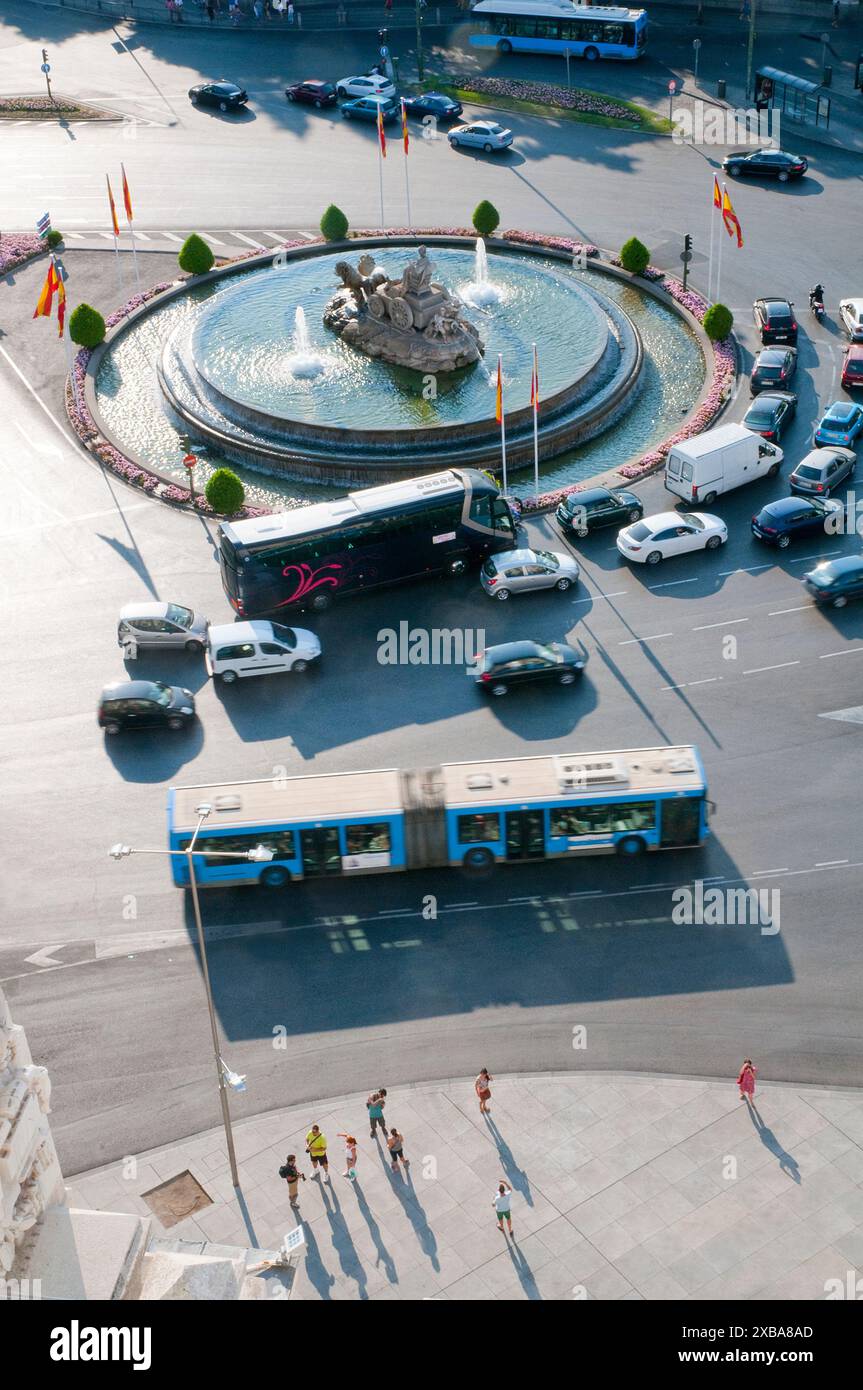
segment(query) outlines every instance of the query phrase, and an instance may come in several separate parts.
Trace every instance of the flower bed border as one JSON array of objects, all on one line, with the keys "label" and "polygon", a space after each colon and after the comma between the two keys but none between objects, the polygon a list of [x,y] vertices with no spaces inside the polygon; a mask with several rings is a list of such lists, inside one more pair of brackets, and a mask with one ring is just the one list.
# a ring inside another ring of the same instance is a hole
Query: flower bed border
[{"label": "flower bed border", "polygon": [[[701,325],[709,301],[693,290],[684,290],[681,281],[650,265],[640,277],[621,269],[617,258],[592,244],[569,238],[511,229],[487,241],[492,248],[504,250],[527,246],[570,260],[577,254],[594,261],[607,273],[646,289],[679,313],[698,336],[709,375],[695,408],[683,426],[647,453],[596,477],[534,496],[513,499],[520,513],[534,515],[556,507],[565,496],[596,485],[599,477],[630,482],[644,478],[661,468],[672,445],[704,431],[719,417],[732,393],[738,370],[737,349],[733,334],[720,343],[711,343]],[[73,368],[78,389],[76,402],[70,375],[65,382],[65,405],[71,425],[87,451],[126,482],[171,505],[192,509],[191,491],[128,458],[99,431],[85,397],[94,351],[100,360],[108,344],[108,339],[95,350],[79,349]],[[139,314],[151,299],[229,274],[232,267],[263,256],[260,250],[239,253],[205,275],[183,277],[159,283],[140,294],[135,294],[105,320],[109,329]],[[287,241],[266,251],[269,260],[283,251],[312,254],[322,245],[347,246],[360,239],[459,237],[475,239],[474,229],[441,227],[418,229],[357,230],[346,243],[328,243],[322,238]],[[272,509],[247,505],[237,515],[245,517],[267,515]],[[204,497],[195,497],[194,509],[208,515],[215,515]]]},{"label": "flower bed border", "polygon": [[[48,252],[50,248],[46,244],[44,240],[36,234],[24,233],[7,234],[0,241],[0,279],[3,279],[6,275],[40,255]],[[20,249],[17,254],[13,252],[7,261],[4,257],[4,245],[9,243],[18,244]]]}]

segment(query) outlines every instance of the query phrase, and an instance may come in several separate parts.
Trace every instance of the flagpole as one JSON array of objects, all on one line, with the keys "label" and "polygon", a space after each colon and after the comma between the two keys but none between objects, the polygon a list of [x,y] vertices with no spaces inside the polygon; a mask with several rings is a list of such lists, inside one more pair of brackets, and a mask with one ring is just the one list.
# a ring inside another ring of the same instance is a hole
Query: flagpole
[{"label": "flagpole", "polygon": [[533,343],[533,376],[532,385],[533,407],[534,462],[535,499],[539,497],[539,467],[538,444],[538,379],[537,346]]},{"label": "flagpole", "polygon": [[137,258],[137,251],[133,226],[133,219],[131,213],[131,202],[124,165],[121,164],[124,205],[126,213],[128,227],[130,232],[133,257],[133,262],[138,293],[141,294],[141,285],[139,269]]},{"label": "flagpole", "polygon": [[74,358],[71,341],[68,331],[68,321],[64,320],[62,336],[65,348],[68,372],[71,380],[73,397],[76,409],[80,412],[81,406],[74,366]]},{"label": "flagpole", "polygon": [[711,289],[713,277],[713,266],[715,231],[715,214],[716,210],[713,198],[713,186],[711,192],[710,229],[708,267],[708,273],[707,296],[708,303],[712,303],[711,293]]},{"label": "flagpole", "polygon": [[[720,235],[718,247],[715,292],[713,302],[718,303],[719,299],[722,253],[723,239]],[[726,186],[723,182],[722,189],[723,202],[726,194]],[[723,218],[723,230],[725,229]],[[722,216],[722,210],[720,212]]]},{"label": "flagpole", "polygon": [[384,208],[383,185],[382,167],[383,159],[381,144],[379,137],[378,142],[379,185],[380,207],[380,228],[382,232],[384,228]]},{"label": "flagpole", "polygon": [[506,451],[505,418],[505,412],[503,404],[503,389],[502,354],[498,356],[498,378],[501,384],[500,391],[500,414],[501,436],[502,476],[503,494],[506,495],[508,490]]},{"label": "flagpole", "polygon": [[122,279],[119,251],[119,246],[118,227],[109,176],[106,173],[106,183],[108,191],[109,203],[112,219],[112,230],[115,254],[115,263],[117,275],[118,286],[118,290],[121,304],[123,300]]},{"label": "flagpole", "polygon": [[404,98],[401,102],[402,130],[402,137],[404,164],[406,198],[407,220],[408,229],[412,231],[412,223],[409,182],[409,169],[408,165],[409,157],[408,150],[409,144],[404,103]]}]

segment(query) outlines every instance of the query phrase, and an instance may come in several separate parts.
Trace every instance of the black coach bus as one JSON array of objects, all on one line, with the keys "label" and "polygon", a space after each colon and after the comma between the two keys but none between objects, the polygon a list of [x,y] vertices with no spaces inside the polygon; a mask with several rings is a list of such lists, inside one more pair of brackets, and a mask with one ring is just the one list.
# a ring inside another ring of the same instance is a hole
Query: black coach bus
[{"label": "black coach bus", "polygon": [[330,606],[334,598],[426,575],[457,574],[481,562],[490,554],[516,546],[516,525],[509,506],[489,476],[465,467],[357,491],[337,499],[282,513],[220,525],[219,552],[223,587],[235,612],[247,619],[295,606],[320,611]]}]

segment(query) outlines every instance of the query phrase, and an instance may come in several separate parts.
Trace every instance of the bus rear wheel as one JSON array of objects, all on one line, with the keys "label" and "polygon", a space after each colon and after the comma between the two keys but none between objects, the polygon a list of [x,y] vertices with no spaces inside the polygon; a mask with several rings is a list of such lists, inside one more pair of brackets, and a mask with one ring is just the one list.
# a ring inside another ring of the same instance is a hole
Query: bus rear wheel
[{"label": "bus rear wheel", "polygon": [[498,42],[497,47],[498,52],[502,54],[512,54],[512,44],[507,40],[503,39]]},{"label": "bus rear wheel", "polygon": [[596,61],[599,57],[599,53],[598,49],[592,46],[588,46],[584,51],[583,57],[588,61]]},{"label": "bus rear wheel", "polygon": [[635,857],[641,854],[645,849],[645,842],[640,836],[632,835],[623,837],[616,845],[616,852],[623,857]]},{"label": "bus rear wheel", "polygon": [[494,862],[494,855],[487,847],[477,846],[466,851],[463,857],[463,867],[469,872],[476,874],[490,872]]},{"label": "bus rear wheel", "polygon": [[462,559],[458,559],[453,561],[452,561],[449,567],[449,574],[453,576],[459,576],[465,574],[467,571],[468,566],[466,561]]},{"label": "bus rear wheel", "polygon": [[262,871],[259,881],[262,886],[274,888],[280,888],[285,886],[291,881],[291,875],[290,870],[282,866],[270,866]]}]

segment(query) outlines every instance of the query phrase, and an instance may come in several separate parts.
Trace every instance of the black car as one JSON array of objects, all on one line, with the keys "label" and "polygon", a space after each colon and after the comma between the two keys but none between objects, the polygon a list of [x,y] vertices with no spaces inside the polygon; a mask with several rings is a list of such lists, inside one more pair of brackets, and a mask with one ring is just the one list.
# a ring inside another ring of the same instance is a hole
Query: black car
[{"label": "black car", "polygon": [[845,606],[850,599],[863,597],[863,556],[852,555],[819,564],[814,570],[803,575],[802,581],[817,604],[840,608]]},{"label": "black car", "polygon": [[404,98],[404,105],[409,114],[417,117],[432,116],[441,121],[451,121],[461,116],[464,110],[461,103],[443,94],[435,92],[430,92],[424,94]]},{"label": "black car", "polygon": [[[835,523],[844,511],[843,502],[836,500],[824,500],[791,496],[766,505],[751,519],[752,534],[758,539],[783,549],[787,548],[795,538],[817,534],[835,534],[837,529]],[[828,526],[829,518],[834,518],[834,528]]]},{"label": "black car", "polygon": [[755,397],[745,415],[742,423],[746,428],[768,440],[778,441],[787,426],[795,416],[797,404],[797,395],[788,391],[765,391]]},{"label": "black car", "polygon": [[756,328],[764,345],[783,343],[794,346],[797,341],[798,327],[792,302],[779,297],[764,297],[756,300],[753,305],[753,315]]},{"label": "black car", "polygon": [[295,83],[285,88],[285,94],[288,101],[312,105],[319,109],[326,106],[335,106],[337,102],[337,93],[335,84],[315,79],[311,79]]},{"label": "black car", "polygon": [[723,168],[732,176],[750,175],[760,177],[774,178],[782,182],[801,177],[808,170],[808,162],[805,158],[783,151],[769,148],[741,151],[730,154],[723,161]]},{"label": "black car", "polygon": [[194,86],[189,90],[189,97],[193,105],[205,105],[217,108],[223,112],[240,109],[245,105],[248,99],[247,92],[235,84],[223,81],[212,83],[205,83]]},{"label": "black car", "polygon": [[627,491],[614,491],[600,486],[569,494],[561,501],[556,512],[557,519],[563,531],[583,537],[591,530],[612,524],[620,526],[640,520],[644,511],[643,504],[635,494]]},{"label": "black car", "polygon": [[108,735],[127,729],[166,726],[174,730],[186,728],[195,719],[195,702],[193,693],[183,688],[165,685],[159,681],[121,681],[106,686],[101,695],[98,711],[98,723]]},{"label": "black car", "polygon": [[563,642],[540,643],[533,641],[519,641],[489,647],[478,656],[470,672],[478,686],[496,696],[504,695],[512,687],[535,681],[552,681],[562,685],[573,685],[582,674],[586,663],[585,656]]},{"label": "black car", "polygon": [[750,378],[750,390],[753,395],[767,388],[783,388],[794,377],[797,367],[797,352],[796,348],[768,347],[759,352],[754,363]]}]

